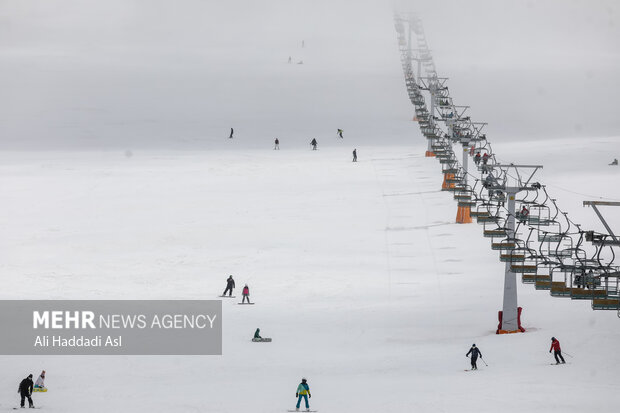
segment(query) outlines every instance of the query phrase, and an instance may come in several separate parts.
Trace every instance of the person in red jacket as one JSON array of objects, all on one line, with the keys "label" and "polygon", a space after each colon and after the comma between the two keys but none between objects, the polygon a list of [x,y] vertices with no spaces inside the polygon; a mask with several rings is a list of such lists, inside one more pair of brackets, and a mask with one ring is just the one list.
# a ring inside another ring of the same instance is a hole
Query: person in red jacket
[{"label": "person in red jacket", "polygon": [[565,361],[561,353],[561,351],[560,342],[554,337],[552,337],[551,342],[552,340],[551,347],[549,351],[550,354],[552,350],[554,351],[554,355],[556,362],[556,364],[560,364],[560,359],[562,364],[565,364]]},{"label": "person in red jacket", "polygon": [[242,292],[243,300],[242,298],[242,303],[245,303],[246,298],[249,305],[250,303],[249,294],[250,294],[248,285],[246,283],[245,285]]}]

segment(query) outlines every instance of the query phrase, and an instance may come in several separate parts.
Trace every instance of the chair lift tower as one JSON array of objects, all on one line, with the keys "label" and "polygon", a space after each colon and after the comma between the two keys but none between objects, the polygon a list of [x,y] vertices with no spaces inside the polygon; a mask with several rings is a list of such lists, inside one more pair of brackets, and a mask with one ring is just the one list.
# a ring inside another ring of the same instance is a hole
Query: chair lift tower
[{"label": "chair lift tower", "polygon": [[[498,190],[503,192],[507,201],[507,215],[505,223],[505,227],[508,240],[515,240],[515,204],[516,194],[522,191],[536,190],[541,186],[537,183],[531,183],[532,178],[538,169],[542,169],[543,165],[517,165],[511,164],[507,165],[495,164],[490,168],[500,168],[505,176],[503,184],[489,186],[489,190]],[[505,269],[503,302],[500,325],[498,329],[498,334],[514,333],[526,331],[520,326],[520,317],[517,296],[517,286],[516,275],[511,268],[511,262],[506,262]],[[524,169],[532,170],[527,179],[519,173]],[[514,170],[516,177],[509,174],[509,170]]]}]

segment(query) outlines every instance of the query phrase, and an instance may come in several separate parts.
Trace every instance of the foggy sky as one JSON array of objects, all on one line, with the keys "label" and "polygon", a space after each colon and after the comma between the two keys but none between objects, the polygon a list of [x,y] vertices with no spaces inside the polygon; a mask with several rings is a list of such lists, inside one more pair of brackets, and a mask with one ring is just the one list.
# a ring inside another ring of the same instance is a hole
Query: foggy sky
[{"label": "foggy sky", "polygon": [[[417,133],[410,121],[413,109],[406,95],[393,22],[393,10],[416,11],[422,18],[439,74],[450,78],[448,85],[457,104],[470,105],[473,120],[490,122],[487,131],[490,140],[609,136],[619,136],[620,124],[614,105],[620,90],[619,6],[610,1],[483,1],[440,2],[328,1],[287,1],[37,0],[0,0],[0,148],[54,149],[75,148],[183,147],[223,139],[232,125],[245,139],[256,141],[276,136],[304,144],[309,138],[343,128],[363,141],[401,142]],[[290,55],[294,63],[303,59],[303,65],[285,63]]]}]

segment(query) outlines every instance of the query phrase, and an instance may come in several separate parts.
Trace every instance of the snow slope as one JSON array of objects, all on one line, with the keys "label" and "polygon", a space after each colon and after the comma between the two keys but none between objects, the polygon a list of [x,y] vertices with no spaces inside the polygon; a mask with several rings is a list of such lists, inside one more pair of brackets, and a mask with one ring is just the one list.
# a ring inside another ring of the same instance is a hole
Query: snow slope
[{"label": "snow slope", "polygon": [[[251,286],[255,307],[224,302],[224,355],[207,357],[16,357],[0,356],[0,409],[7,410],[19,403],[15,390],[22,377],[46,369],[49,393],[35,395],[35,403],[52,412],[280,412],[295,406],[294,392],[301,376],[309,377],[313,407],[323,412],[549,412],[578,412],[613,408],[618,380],[620,321],[614,312],[592,312],[588,303],[554,298],[529,286],[518,286],[526,334],[495,336],[505,268],[478,225],[455,225],[456,205],[449,193],[439,191],[442,179],[437,161],[423,157],[425,146],[406,96],[390,8],[380,2],[331,1],[258,3],[235,1],[212,12],[215,2],[186,1],[172,11],[167,2],[112,1],[94,2],[79,10],[75,1],[41,2],[33,12],[22,1],[3,1],[0,43],[0,199],[0,299],[217,299],[229,274]],[[605,165],[620,154],[619,137],[524,141],[497,140],[492,132],[521,133],[495,121],[487,135],[504,161],[545,164],[540,178],[564,210],[585,227],[602,229],[592,210],[581,207],[581,200],[600,196],[620,200],[619,169]],[[456,74],[458,102],[470,103],[498,89]],[[465,353],[475,341],[490,366],[468,373]],[[550,367],[549,342],[552,335],[560,339],[570,365]],[[522,104],[516,101],[508,110],[492,101],[496,111],[473,111],[473,117],[494,113],[497,120]],[[249,342],[256,327],[274,340],[269,344]],[[558,121],[544,112],[546,123],[536,119],[537,130],[556,127]],[[620,229],[620,214],[610,209],[607,215],[614,229]],[[497,78],[480,80],[505,84],[502,72],[491,66]],[[438,49],[438,69],[442,70],[441,44],[428,37]],[[319,140],[319,151],[309,151],[312,136]],[[281,138],[281,151],[271,150],[274,137]],[[447,28],[435,25],[434,31],[453,37]],[[358,149],[359,163],[351,163],[352,148]],[[230,126],[236,129],[236,139],[226,140]],[[304,65],[287,65],[289,54]],[[344,128],[345,140],[336,138],[336,128]],[[459,93],[475,87],[485,94]],[[494,42],[506,41],[499,33],[493,33]],[[480,72],[468,62],[462,70]]]},{"label": "snow slope", "polygon": [[[215,299],[224,287],[227,274],[234,274],[239,284],[250,283],[257,305],[248,308],[224,301],[224,355],[220,357],[0,357],[4,369],[0,381],[0,406],[16,404],[15,386],[26,373],[47,369],[49,393],[35,396],[35,402],[50,411],[159,411],[281,411],[291,407],[297,380],[307,375],[314,395],[313,406],[323,411],[496,411],[500,404],[505,411],[580,411],[611,406],[609,397],[617,386],[619,321],[614,312],[592,312],[588,303],[557,299],[530,286],[519,286],[527,334],[495,336],[496,314],[501,305],[503,267],[478,225],[453,225],[456,208],[450,194],[439,191],[441,177],[437,161],[423,157],[424,146],[411,123],[411,146],[358,147],[360,163],[350,163],[351,140],[337,141],[329,148],[314,152],[304,147],[245,151],[241,142],[229,141],[236,149],[195,152],[138,152],[129,158],[122,152],[3,152],[0,171],[3,200],[0,277],[3,281],[2,298]],[[617,179],[618,168],[584,167],[580,172],[590,192],[620,199],[620,189],[608,185]],[[576,151],[573,145],[558,148],[551,142],[537,142],[541,150],[553,150],[557,156],[544,167],[548,180],[572,188],[572,176],[562,177],[562,159]],[[473,341],[480,347],[489,365],[476,372],[463,372],[469,361],[463,356]],[[550,366],[549,337],[558,336],[569,355],[567,366]],[[249,342],[255,327],[275,340],[269,345]],[[610,152],[620,150],[618,139],[600,140]],[[596,162],[601,157],[585,145],[580,155]],[[577,202],[579,195],[565,193],[560,200]],[[592,211],[584,225],[596,223]]]}]

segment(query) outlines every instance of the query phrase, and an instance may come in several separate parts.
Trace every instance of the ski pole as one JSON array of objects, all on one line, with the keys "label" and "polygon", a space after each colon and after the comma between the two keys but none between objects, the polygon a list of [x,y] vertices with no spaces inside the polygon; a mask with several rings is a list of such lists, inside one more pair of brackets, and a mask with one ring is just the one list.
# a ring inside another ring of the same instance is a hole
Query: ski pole
[{"label": "ski pole", "polygon": [[480,357],[483,362],[485,365],[486,366],[488,367],[488,365],[482,357],[483,356]]},{"label": "ski pole", "polygon": [[566,355],[572,358],[574,358],[571,354],[564,352],[561,353],[565,355]]}]

